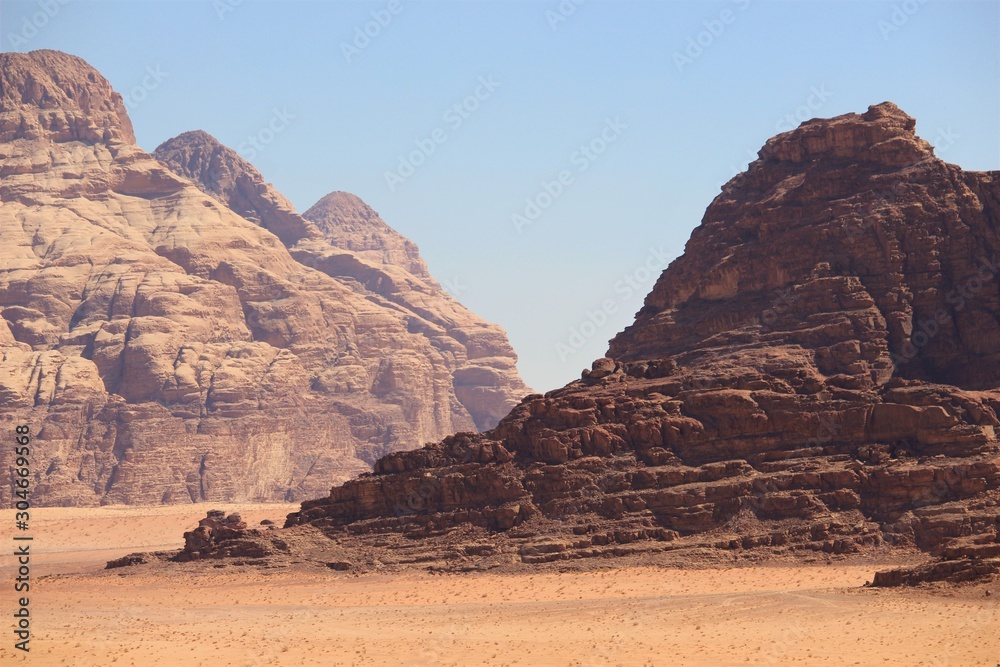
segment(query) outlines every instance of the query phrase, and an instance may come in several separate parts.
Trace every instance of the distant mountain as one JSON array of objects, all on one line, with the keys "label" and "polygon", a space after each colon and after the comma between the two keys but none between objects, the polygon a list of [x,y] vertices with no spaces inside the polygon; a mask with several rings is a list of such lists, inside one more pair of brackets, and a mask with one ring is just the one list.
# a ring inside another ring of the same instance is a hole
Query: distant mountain
[{"label": "distant mountain", "polygon": [[[527,391],[515,371],[516,358],[502,330],[471,314],[434,284],[414,248],[373,215],[371,234],[393,247],[412,248],[412,258],[399,265],[339,246],[334,216],[319,226],[301,216],[248,163],[204,133],[187,133],[160,146],[154,158],[138,148],[121,97],[96,70],[79,58],[54,51],[0,54],[0,413],[7,424],[29,424],[33,438],[32,497],[36,506],[243,500],[285,500],[325,494],[333,484],[367,470],[379,456],[464,431],[491,426]],[[0,454],[0,465],[13,465],[9,447]]]},{"label": "distant mountain", "polygon": [[431,277],[416,245],[386,224],[377,213],[356,196],[343,192],[330,193],[301,215],[247,161],[203,131],[187,132],[163,143],[154,152],[153,156],[244,217],[268,229],[281,239],[295,259],[334,278],[363,295],[378,295],[405,313],[408,329],[425,337],[447,360],[453,391],[479,430],[492,428],[528,390],[516,373],[516,356],[501,327],[483,321],[456,301]]}]

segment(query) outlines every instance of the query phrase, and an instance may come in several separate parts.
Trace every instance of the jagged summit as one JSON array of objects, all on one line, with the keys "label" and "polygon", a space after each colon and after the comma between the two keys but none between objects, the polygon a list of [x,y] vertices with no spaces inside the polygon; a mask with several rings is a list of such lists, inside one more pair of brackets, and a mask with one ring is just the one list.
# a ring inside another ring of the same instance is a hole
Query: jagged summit
[{"label": "jagged summit", "polygon": [[[765,312],[775,316],[791,309],[796,285],[807,285],[821,266],[827,280],[840,279],[858,285],[877,310],[884,332],[864,342],[885,347],[851,372],[864,386],[881,386],[894,375],[975,388],[993,388],[1000,371],[999,305],[995,280],[986,281],[974,300],[961,295],[967,281],[977,286],[981,271],[993,275],[998,247],[995,212],[996,174],[967,173],[934,157],[931,146],[914,134],[915,121],[889,102],[868,108],[869,112],[808,121],[799,128],[769,140],[757,161],[728,185],[707,210],[680,257],[660,276],[634,323],[610,342],[610,356],[624,360],[687,352],[720,344],[712,337],[760,324]],[[752,335],[765,338],[770,347],[779,334],[767,326]],[[922,325],[934,332],[920,335]]]},{"label": "jagged summit", "polygon": [[294,206],[269,183],[250,162],[203,130],[192,130],[167,140],[155,149],[153,156],[168,166],[174,172],[192,180],[206,192],[225,202],[233,211],[273,232],[289,247],[301,241],[324,239],[332,245],[378,265],[394,265],[429,283],[433,281],[416,245],[385,223],[375,211],[358,197],[350,193],[339,191],[330,192],[301,215],[294,210]]},{"label": "jagged summit", "polygon": [[452,389],[461,407],[469,413],[476,429],[492,428],[528,390],[517,375],[515,353],[501,328],[482,320],[458,303],[431,277],[416,245],[390,227],[362,199],[345,192],[332,192],[302,215],[248,162],[204,131],[193,131],[168,140],[156,149],[153,155],[173,171],[192,180],[200,189],[226,203],[233,211],[276,234],[298,262],[344,282],[363,295],[390,303],[405,316],[407,329],[426,338],[447,357],[442,363],[453,370]]},{"label": "jagged summit", "polygon": [[168,166],[172,171],[193,181],[207,193],[226,203],[233,211],[245,218],[253,221],[278,236],[287,247],[305,239],[317,239],[323,236],[316,227],[296,213],[292,204],[271,185],[263,177],[253,165],[205,131],[195,130],[183,133],[164,142],[154,150],[153,156]]}]

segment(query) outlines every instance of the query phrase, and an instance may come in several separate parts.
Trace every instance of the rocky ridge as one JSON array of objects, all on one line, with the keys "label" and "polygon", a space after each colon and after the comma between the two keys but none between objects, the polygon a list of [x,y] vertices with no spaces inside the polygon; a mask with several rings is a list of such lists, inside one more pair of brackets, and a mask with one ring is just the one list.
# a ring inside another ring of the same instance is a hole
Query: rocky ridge
[{"label": "rocky ridge", "polygon": [[[513,368],[516,359],[501,330],[480,320],[438,289],[429,276],[381,268],[365,255],[334,247],[322,228],[302,217],[250,165],[203,133],[190,135],[160,161],[138,148],[121,98],[98,72],[79,58],[54,51],[0,54],[0,417],[6,424],[30,424],[32,439],[32,502],[37,506],[294,499],[324,494],[331,485],[367,470],[382,455],[490,424],[525,391]],[[392,288],[375,289],[358,275],[312,268],[322,260],[391,274]],[[9,449],[2,451],[0,465],[12,465]],[[181,166],[170,159],[178,155],[191,158]]]},{"label": "rocky ridge", "polygon": [[936,158],[930,145],[915,135],[915,121],[889,102],[862,113],[810,121],[767,142],[756,160],[713,201],[682,255],[663,272],[633,324],[611,341],[609,355],[561,390],[527,397],[490,432],[456,435],[418,450],[390,454],[377,461],[374,471],[335,487],[288,517],[282,537],[324,536],[324,547],[310,547],[316,560],[332,555],[359,568],[400,567],[480,568],[513,563],[577,562],[595,557],[655,554],[664,558],[819,558],[921,551],[955,561],[995,548],[1000,527],[1000,448],[996,433],[1000,403],[1000,299],[996,253],[1000,243],[1000,173],[963,171]]}]

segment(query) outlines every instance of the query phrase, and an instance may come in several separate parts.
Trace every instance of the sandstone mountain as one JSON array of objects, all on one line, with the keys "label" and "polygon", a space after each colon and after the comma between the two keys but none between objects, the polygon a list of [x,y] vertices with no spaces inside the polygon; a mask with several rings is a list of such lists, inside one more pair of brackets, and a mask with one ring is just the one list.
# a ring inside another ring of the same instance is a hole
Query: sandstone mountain
[{"label": "sandstone mountain", "polygon": [[[996,434],[1000,404],[1000,266],[1000,172],[969,173],[936,158],[930,145],[915,135],[915,121],[889,102],[860,113],[810,122],[768,141],[746,172],[734,178],[712,203],[681,256],[663,272],[633,324],[610,343],[609,357],[596,361],[580,380],[545,395],[529,395],[489,433],[456,435],[419,450],[386,455],[373,472],[333,488],[329,496],[305,502],[278,533],[242,533],[263,553],[310,548],[345,567],[407,566],[486,567],[507,562],[534,563],[630,554],[729,559],[734,555],[847,554],[914,548],[951,557],[1000,557],[1000,447]],[[215,539],[208,533],[189,543],[183,559],[240,552],[239,539]],[[945,576],[998,567],[994,565],[944,566]]]},{"label": "sandstone mountain", "polygon": [[203,131],[182,134],[158,146],[153,155],[175,172],[185,177],[247,219],[264,227],[280,238],[298,262],[333,277],[362,295],[386,302],[406,318],[407,329],[426,338],[445,358],[455,395],[479,430],[493,428],[528,391],[516,372],[516,356],[500,326],[487,323],[464,308],[431,277],[416,245],[386,224],[377,213],[356,196],[343,192],[330,192],[301,216],[247,161]]},{"label": "sandstone mountain", "polygon": [[[290,499],[314,496],[369,467],[380,455],[494,424],[526,391],[515,371],[515,357],[502,331],[466,311],[431,279],[413,247],[361,203],[338,194],[352,205],[318,215],[319,225],[304,218],[246,162],[204,133],[187,133],[160,147],[157,160],[138,148],[122,100],[101,75],[79,58],[52,51],[0,54],[0,412],[8,425],[29,424],[33,437],[33,500],[36,505]],[[370,237],[386,239],[383,258],[349,248],[348,237],[365,238],[356,212],[371,212]],[[10,465],[10,450],[4,449],[0,464]],[[396,246],[409,253],[397,259]]]}]

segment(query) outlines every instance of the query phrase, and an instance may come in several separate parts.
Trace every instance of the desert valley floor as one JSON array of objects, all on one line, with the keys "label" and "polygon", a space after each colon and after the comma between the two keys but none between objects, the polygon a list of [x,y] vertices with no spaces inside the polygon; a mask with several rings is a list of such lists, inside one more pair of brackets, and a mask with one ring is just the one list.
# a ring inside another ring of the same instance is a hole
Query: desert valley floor
[{"label": "desert valley floor", "polygon": [[[883,563],[841,561],[794,566],[778,564],[722,569],[676,569],[638,565],[614,569],[615,561],[589,562],[583,570],[540,569],[521,573],[430,574],[422,572],[355,574],[311,568],[262,569],[254,566],[211,567],[198,562],[103,570],[104,562],[133,551],[181,548],[183,531],[194,527],[209,505],[153,507],[47,508],[34,510],[35,557],[32,564],[32,650],[27,657],[4,642],[0,652],[3,664],[58,665],[203,665],[207,666],[306,665],[840,665],[994,667],[1000,660],[1000,590],[987,595],[988,585],[907,589],[870,589],[862,586]],[[219,509],[239,511],[251,526],[267,518],[280,524],[295,505],[219,505]],[[5,527],[13,524],[12,510],[3,510],[0,519]]]}]

